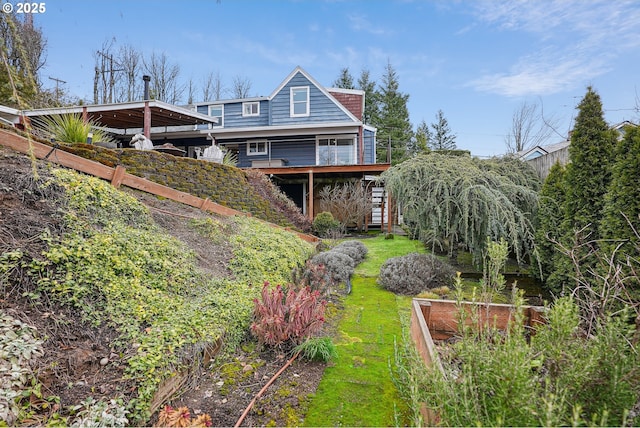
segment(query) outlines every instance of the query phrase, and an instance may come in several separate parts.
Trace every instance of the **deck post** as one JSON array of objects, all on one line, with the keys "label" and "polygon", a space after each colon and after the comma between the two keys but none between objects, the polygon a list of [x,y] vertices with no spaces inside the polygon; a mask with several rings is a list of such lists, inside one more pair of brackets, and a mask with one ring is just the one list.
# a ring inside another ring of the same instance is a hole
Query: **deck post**
[{"label": "deck post", "polygon": [[309,184],[308,189],[308,213],[307,213],[310,220],[313,221],[314,215],[314,186],[313,182],[314,178],[313,170],[309,170],[308,175]]},{"label": "deck post", "polygon": [[143,123],[144,128],[143,132],[145,137],[150,139],[151,117],[151,112],[149,104],[149,101],[145,101],[144,106],[144,125]]}]

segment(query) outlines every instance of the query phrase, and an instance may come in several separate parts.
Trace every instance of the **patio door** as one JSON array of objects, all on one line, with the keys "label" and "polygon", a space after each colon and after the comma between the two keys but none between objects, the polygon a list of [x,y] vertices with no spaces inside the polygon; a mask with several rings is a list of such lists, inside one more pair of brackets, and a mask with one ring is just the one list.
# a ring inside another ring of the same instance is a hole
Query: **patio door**
[{"label": "patio door", "polygon": [[351,165],[355,164],[355,141],[353,137],[347,138],[319,138],[317,144],[317,165]]}]

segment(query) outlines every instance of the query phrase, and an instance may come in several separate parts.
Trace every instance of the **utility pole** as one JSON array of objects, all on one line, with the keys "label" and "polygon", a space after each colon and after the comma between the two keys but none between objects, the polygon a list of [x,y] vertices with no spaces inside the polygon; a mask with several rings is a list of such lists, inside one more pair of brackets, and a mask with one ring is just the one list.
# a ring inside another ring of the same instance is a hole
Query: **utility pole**
[{"label": "utility pole", "polygon": [[[97,54],[102,57],[102,68],[100,71],[96,66],[96,75],[94,81],[94,103],[99,103],[98,97],[97,84],[99,74],[102,74],[103,80],[103,102],[112,103],[113,101],[113,92],[115,85],[115,80],[114,73],[124,71],[126,70],[123,68],[114,69],[114,64],[119,67],[122,66],[114,60],[112,54],[106,54],[101,51],[97,51]],[[104,77],[107,72],[109,75],[108,85]],[[108,70],[106,67],[105,60],[108,61]]]},{"label": "utility pole", "polygon": [[55,96],[56,98],[56,103],[59,107],[59,85],[60,83],[64,84],[68,83],[66,81],[56,78],[49,76],[48,78],[56,82]]}]

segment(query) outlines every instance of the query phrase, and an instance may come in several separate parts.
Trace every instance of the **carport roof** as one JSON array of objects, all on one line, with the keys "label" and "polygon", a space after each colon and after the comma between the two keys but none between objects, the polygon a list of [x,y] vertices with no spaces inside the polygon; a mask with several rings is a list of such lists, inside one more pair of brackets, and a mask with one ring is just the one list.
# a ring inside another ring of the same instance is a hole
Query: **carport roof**
[{"label": "carport roof", "polygon": [[132,128],[143,128],[145,104],[148,103],[151,116],[151,127],[162,127],[218,123],[216,118],[186,108],[155,100],[144,101],[66,107],[42,109],[26,110],[22,112],[25,116],[33,118],[73,113],[82,115],[86,114],[88,118],[93,120],[100,125],[108,128],[125,130]]}]

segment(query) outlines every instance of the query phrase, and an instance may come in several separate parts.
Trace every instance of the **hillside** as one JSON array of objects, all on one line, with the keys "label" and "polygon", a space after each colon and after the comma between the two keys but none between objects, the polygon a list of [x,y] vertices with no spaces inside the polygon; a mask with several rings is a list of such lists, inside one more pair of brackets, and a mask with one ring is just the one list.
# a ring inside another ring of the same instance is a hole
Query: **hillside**
[{"label": "hillside", "polygon": [[[227,352],[239,345],[247,334],[253,301],[263,281],[285,282],[292,268],[305,261],[314,248],[290,232],[265,226],[252,218],[224,218],[137,192],[116,190],[107,183],[37,161],[0,147],[0,283],[2,346],[10,365],[0,378],[0,418],[10,425],[42,425],[56,422],[65,425],[80,421],[87,422],[105,410],[117,420],[126,415],[128,425],[150,425],[155,412],[175,391],[198,391],[202,382],[210,382],[215,371],[205,370],[216,354],[233,362],[237,360]],[[212,415],[214,425],[231,425],[251,398],[250,386],[237,393],[227,390],[225,397],[216,398],[217,391],[190,397],[190,407],[197,409],[219,408],[221,415]],[[278,355],[261,356],[263,363],[252,367],[253,383],[259,388],[262,379],[278,369]],[[322,367],[311,365],[304,370],[316,374],[298,386],[313,389]],[[264,424],[276,417],[266,412],[266,420],[248,419],[247,423]],[[12,404],[17,396],[19,405]]]}]

